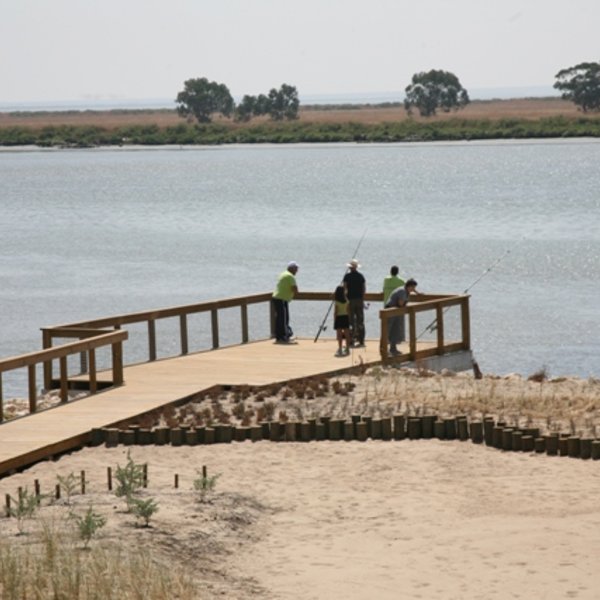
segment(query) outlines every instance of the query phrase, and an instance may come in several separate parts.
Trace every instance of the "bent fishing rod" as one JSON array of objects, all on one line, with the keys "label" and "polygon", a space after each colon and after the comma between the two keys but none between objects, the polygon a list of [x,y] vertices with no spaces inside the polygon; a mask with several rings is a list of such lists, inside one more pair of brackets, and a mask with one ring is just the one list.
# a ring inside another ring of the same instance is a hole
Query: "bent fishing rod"
[{"label": "bent fishing rod", "polygon": [[[327,329],[326,323],[330,313],[335,301],[335,295],[330,303],[326,313],[321,323],[314,339],[315,344],[316,343],[321,333]],[[359,250],[366,235],[368,227],[366,228],[355,249],[352,255],[353,260],[357,255]],[[348,271],[348,267],[344,273],[344,274],[345,275]],[[342,282],[343,284],[343,277]]]},{"label": "bent fishing rod", "polygon": [[[525,238],[522,238],[513,248],[509,248],[480,274],[462,293],[466,294],[476,285],[499,264],[519,245],[523,242]],[[437,317],[417,336],[417,340],[421,338],[426,332],[434,332],[437,328]],[[450,307],[446,307],[443,312],[445,313]]]}]

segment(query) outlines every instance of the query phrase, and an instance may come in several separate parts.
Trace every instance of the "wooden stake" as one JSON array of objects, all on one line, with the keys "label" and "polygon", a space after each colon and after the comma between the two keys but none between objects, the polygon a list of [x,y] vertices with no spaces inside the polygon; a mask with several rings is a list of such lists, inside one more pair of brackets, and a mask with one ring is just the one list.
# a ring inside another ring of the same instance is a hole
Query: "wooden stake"
[{"label": "wooden stake", "polygon": [[83,469],[80,474],[81,484],[81,494],[85,496],[86,488],[85,472]]},{"label": "wooden stake", "polygon": [[111,467],[107,467],[107,483],[108,491],[112,491],[112,471]]},{"label": "wooden stake", "polygon": [[55,497],[58,501],[61,497],[61,489],[59,484],[56,484],[55,489]]},{"label": "wooden stake", "polygon": [[6,494],[5,496],[6,516],[9,517],[11,516],[11,498],[9,494]]},{"label": "wooden stake", "polygon": [[146,462],[143,466],[143,487],[146,488],[147,488],[148,482],[148,465]]},{"label": "wooden stake", "polygon": [[202,468],[202,474],[204,479],[207,479],[207,468],[208,467],[204,466]]},{"label": "wooden stake", "polygon": [[174,476],[174,488],[176,488],[176,490],[179,486],[179,476],[180,475],[176,474]]}]

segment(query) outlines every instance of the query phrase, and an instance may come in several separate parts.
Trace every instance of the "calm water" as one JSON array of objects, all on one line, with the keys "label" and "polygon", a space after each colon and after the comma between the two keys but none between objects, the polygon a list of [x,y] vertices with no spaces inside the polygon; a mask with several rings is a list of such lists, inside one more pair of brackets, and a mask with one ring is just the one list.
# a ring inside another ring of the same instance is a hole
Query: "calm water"
[{"label": "calm water", "polygon": [[[39,349],[39,327],[94,317],[271,290],[276,276],[292,258],[301,264],[297,282],[302,290],[333,289],[365,230],[359,254],[369,290],[379,290],[391,264],[397,263],[405,276],[415,276],[424,292],[462,292],[501,257],[505,257],[472,290],[472,340],[477,359],[484,371],[530,373],[545,366],[551,374],[600,375],[600,168],[600,141],[573,140],[536,142],[281,146],[0,152],[0,357]],[[314,335],[327,306],[298,303],[292,306],[292,323],[297,334]],[[5,395],[25,393],[23,372],[5,379]],[[134,335],[126,358],[142,357],[143,344]],[[159,340],[165,353],[178,345],[165,328]],[[376,308],[368,312],[368,334],[377,336]],[[225,341],[236,341],[236,326],[225,319]],[[194,333],[199,346],[209,339],[201,322]],[[266,331],[266,317],[259,315],[252,326]]]}]

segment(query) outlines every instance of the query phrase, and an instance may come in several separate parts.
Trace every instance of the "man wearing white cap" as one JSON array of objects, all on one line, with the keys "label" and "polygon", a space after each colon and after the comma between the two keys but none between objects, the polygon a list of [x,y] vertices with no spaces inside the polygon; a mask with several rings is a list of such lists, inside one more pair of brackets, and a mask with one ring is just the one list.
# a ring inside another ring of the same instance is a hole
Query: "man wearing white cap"
[{"label": "man wearing white cap", "polygon": [[276,343],[291,343],[292,331],[289,325],[289,304],[298,292],[295,276],[299,267],[295,261],[290,261],[287,266],[287,269],[279,275],[276,288],[273,294],[272,299],[275,315],[275,331]]},{"label": "man wearing white cap", "polygon": [[343,282],[348,300],[349,306],[350,328],[354,345],[364,346],[365,337],[364,314],[364,297],[366,290],[366,282],[364,276],[357,270],[360,266],[358,260],[354,258],[347,264],[348,270],[343,279]]}]

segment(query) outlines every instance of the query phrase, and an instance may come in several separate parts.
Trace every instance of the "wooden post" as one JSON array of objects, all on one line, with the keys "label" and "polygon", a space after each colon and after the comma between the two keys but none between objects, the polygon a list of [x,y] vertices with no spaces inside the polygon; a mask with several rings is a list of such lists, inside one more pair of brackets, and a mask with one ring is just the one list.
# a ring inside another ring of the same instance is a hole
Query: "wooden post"
[{"label": "wooden post", "polygon": [[174,475],[174,488],[177,489],[179,488],[179,476],[176,472]]},{"label": "wooden post", "polygon": [[269,303],[269,315],[270,333],[270,337],[273,338],[275,337],[275,310],[273,301],[270,298]]},{"label": "wooden post", "polygon": [[484,432],[484,438],[486,446],[493,446],[493,432],[495,424],[493,417],[485,417],[483,422]]},{"label": "wooden post", "polygon": [[117,342],[112,344],[111,353],[112,351],[112,366],[113,386],[122,385],[124,380],[123,369],[123,346],[122,342]]},{"label": "wooden post", "polygon": [[187,314],[180,314],[180,334],[181,350],[181,354],[184,355],[188,354],[189,349],[188,344],[188,335],[187,318]]},{"label": "wooden post", "polygon": [[111,467],[107,467],[107,485],[108,491],[112,491],[112,471]]},{"label": "wooden post", "polygon": [[422,422],[420,418],[416,417],[408,418],[407,427],[407,431],[408,439],[413,440],[422,438]]},{"label": "wooden post", "polygon": [[85,472],[83,469],[80,474],[81,490],[81,494],[84,495],[86,491],[86,485]]},{"label": "wooden post", "polygon": [[11,515],[11,499],[10,494],[5,494],[5,500],[6,516],[8,519]]},{"label": "wooden post", "polygon": [[444,321],[443,316],[444,312],[441,306],[437,305],[436,310],[437,336],[437,354],[443,354],[444,340]]},{"label": "wooden post", "polygon": [[568,449],[568,457],[578,458],[580,457],[581,451],[580,436],[570,436],[567,441]]},{"label": "wooden post", "polygon": [[61,488],[59,484],[56,484],[55,489],[55,499],[58,500],[61,498]]},{"label": "wooden post", "polygon": [[67,361],[67,357],[65,356],[59,359],[60,369],[60,396],[62,404],[68,402],[68,382]]},{"label": "wooden post", "polygon": [[430,439],[433,437],[433,433],[434,423],[437,417],[434,415],[426,415],[421,417],[422,425],[422,437],[425,439]]},{"label": "wooden post", "polygon": [[211,321],[212,341],[212,345],[213,349],[219,348],[219,330],[218,313],[218,309],[211,309]]},{"label": "wooden post", "polygon": [[409,338],[410,354],[411,360],[416,360],[417,343],[416,320],[416,313],[414,310],[410,310],[409,315]]},{"label": "wooden post", "polygon": [[148,465],[149,464],[145,463],[143,465],[143,487],[146,488],[147,488],[148,484]]},{"label": "wooden post", "polygon": [[155,361],[157,356],[156,351],[156,328],[154,319],[148,319],[148,332],[149,354],[149,361]]},{"label": "wooden post", "polygon": [[434,423],[434,434],[435,438],[442,440],[446,439],[445,428],[445,422],[442,420],[436,420]]},{"label": "wooden post", "polygon": [[381,329],[380,338],[380,354],[383,361],[388,360],[388,322],[387,313],[385,310],[381,310],[379,314],[380,314]]},{"label": "wooden post", "polygon": [[[44,389],[50,390],[52,385],[52,361],[45,361],[43,364],[43,369]],[[52,347],[52,336],[50,331],[43,329],[42,332],[42,345],[43,349],[47,349]]]},{"label": "wooden post", "polygon": [[2,372],[0,372],[0,422],[1,424],[4,420],[4,410],[3,399],[2,378]]},{"label": "wooden post", "polygon": [[34,490],[37,501],[38,506],[39,505],[41,500],[41,492],[40,483],[38,479],[34,479]]},{"label": "wooden post", "polygon": [[95,349],[91,347],[88,353],[89,365],[89,371],[90,393],[94,395],[97,391],[97,379],[96,360]]},{"label": "wooden post", "polygon": [[468,296],[461,300],[461,317],[462,339],[463,348],[466,350],[470,350],[470,321],[469,304],[469,300]]},{"label": "wooden post", "polygon": [[203,465],[202,470],[202,475],[203,479],[207,479],[208,475],[207,474],[207,466],[205,465]]},{"label": "wooden post", "polygon": [[248,310],[247,303],[243,302],[240,307],[241,313],[241,323],[242,339],[242,343],[248,343],[249,339],[248,316]]},{"label": "wooden post", "polygon": [[29,394],[29,407],[30,413],[35,413],[37,408],[36,378],[36,365],[34,364],[28,366],[28,372]]},{"label": "wooden post", "polygon": [[403,415],[395,415],[393,418],[394,440],[402,440],[406,438],[405,419]]},{"label": "wooden post", "polygon": [[470,424],[470,437],[473,443],[479,444],[483,442],[483,423],[480,421],[472,421]]}]

